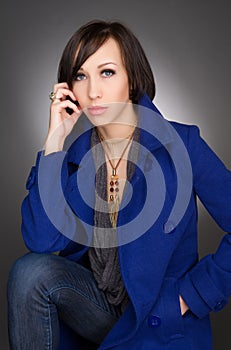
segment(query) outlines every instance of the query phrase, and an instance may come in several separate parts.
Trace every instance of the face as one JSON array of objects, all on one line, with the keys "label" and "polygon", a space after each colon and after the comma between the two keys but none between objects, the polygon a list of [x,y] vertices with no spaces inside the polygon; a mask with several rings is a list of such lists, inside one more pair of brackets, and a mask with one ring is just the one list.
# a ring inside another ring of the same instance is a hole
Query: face
[{"label": "face", "polygon": [[79,103],[81,108],[85,113],[93,122],[97,120],[98,121],[104,119],[110,110],[110,115],[112,116],[111,110],[116,108],[116,113],[118,116],[118,111],[122,111],[125,103],[132,102],[129,98],[129,86],[127,73],[122,60],[120,49],[117,43],[113,38],[109,38],[98,50],[85,61],[77,73],[73,85],[73,91]]}]

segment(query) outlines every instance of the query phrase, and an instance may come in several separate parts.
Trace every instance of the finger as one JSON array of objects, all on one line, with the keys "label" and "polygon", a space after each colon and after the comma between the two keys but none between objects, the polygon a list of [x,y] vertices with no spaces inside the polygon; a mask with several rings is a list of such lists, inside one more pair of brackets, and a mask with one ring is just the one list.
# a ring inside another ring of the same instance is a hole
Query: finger
[{"label": "finger", "polygon": [[74,125],[75,124],[80,116],[80,113],[76,113],[74,112],[73,114],[69,116],[69,119],[73,121]]},{"label": "finger", "polygon": [[76,98],[72,91],[68,89],[63,88],[59,88],[55,94],[55,99],[54,97],[53,101],[57,100],[61,100],[66,99],[67,95],[68,96],[73,100],[76,101]]},{"label": "finger", "polygon": [[58,112],[60,112],[64,109],[68,107],[73,110],[73,112],[80,114],[81,112],[79,108],[72,102],[69,100],[64,100],[62,101],[57,101],[56,103],[52,103],[53,107],[53,108],[51,109],[56,108]]},{"label": "finger", "polygon": [[62,88],[69,89],[69,87],[67,83],[65,82],[61,82],[63,83],[58,83],[53,86],[53,90],[55,94],[59,88]]}]

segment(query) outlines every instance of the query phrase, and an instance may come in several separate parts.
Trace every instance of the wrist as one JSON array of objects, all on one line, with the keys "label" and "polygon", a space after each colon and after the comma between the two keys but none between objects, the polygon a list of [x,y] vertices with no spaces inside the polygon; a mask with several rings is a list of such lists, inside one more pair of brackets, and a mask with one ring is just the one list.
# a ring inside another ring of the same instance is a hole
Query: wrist
[{"label": "wrist", "polygon": [[45,156],[51,153],[58,152],[63,150],[64,140],[62,139],[54,139],[54,137],[50,138],[48,137],[45,143],[44,152],[44,154]]}]

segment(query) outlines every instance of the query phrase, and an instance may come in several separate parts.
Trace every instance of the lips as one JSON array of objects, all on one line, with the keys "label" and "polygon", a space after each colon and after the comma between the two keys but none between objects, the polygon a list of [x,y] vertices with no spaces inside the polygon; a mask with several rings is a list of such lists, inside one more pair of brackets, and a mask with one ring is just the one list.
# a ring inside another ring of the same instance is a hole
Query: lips
[{"label": "lips", "polygon": [[100,106],[93,106],[95,107],[90,107],[88,108],[88,112],[93,116],[97,116],[101,115],[106,112],[107,108],[108,107]]}]

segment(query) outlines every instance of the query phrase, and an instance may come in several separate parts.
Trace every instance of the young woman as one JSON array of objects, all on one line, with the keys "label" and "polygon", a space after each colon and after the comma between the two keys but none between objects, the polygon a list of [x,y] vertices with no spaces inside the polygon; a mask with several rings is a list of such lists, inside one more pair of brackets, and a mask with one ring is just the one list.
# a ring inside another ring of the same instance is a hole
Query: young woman
[{"label": "young woman", "polygon": [[[14,265],[10,274],[8,286],[9,316],[9,332],[11,349],[125,349],[212,350],[212,341],[209,317],[211,311],[219,311],[227,304],[231,291],[231,175],[224,165],[201,138],[197,127],[166,121],[152,103],[155,93],[153,74],[142,47],[131,31],[118,22],[93,21],[80,28],[72,37],[65,48],[59,65],[58,82],[51,93],[50,122],[44,149],[38,156],[27,182],[29,192],[22,205],[22,231],[25,243],[31,252],[18,260]],[[197,238],[197,216],[196,195],[200,198],[209,212],[226,233],[216,252],[198,261]]]}]

